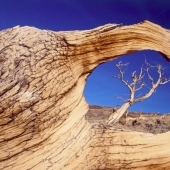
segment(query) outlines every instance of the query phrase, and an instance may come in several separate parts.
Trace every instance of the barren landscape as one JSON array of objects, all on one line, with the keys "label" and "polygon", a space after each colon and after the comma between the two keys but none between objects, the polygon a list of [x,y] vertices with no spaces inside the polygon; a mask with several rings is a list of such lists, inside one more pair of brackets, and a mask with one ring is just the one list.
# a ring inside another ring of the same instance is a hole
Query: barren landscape
[{"label": "barren landscape", "polygon": [[[119,121],[118,123],[114,124],[111,125],[111,127],[116,129],[117,130],[135,131],[149,133],[157,134],[164,133],[170,131],[170,115],[168,114],[164,114],[164,115],[156,113],[148,113],[132,112],[130,110],[127,117],[127,119],[125,113]],[[113,112],[113,108],[111,107],[105,107],[93,105],[88,107],[90,108],[86,115],[86,119],[92,124],[95,124],[103,126],[108,126],[106,123],[106,122],[108,118]]]}]

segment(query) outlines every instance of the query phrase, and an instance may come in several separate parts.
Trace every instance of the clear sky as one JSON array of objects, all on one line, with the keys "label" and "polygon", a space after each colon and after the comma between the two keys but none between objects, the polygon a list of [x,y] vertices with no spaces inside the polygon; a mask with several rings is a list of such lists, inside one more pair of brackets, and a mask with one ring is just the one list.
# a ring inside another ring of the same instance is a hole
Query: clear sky
[{"label": "clear sky", "polygon": [[[0,30],[16,26],[16,25],[25,26],[25,25],[32,26],[42,29],[46,29],[55,31],[92,29],[92,28],[109,23],[121,23],[125,25],[135,24],[144,20],[148,20],[160,25],[165,28],[170,29],[170,0],[0,0]],[[127,71],[127,78],[133,70],[137,70],[144,61],[144,54],[149,62],[155,65],[159,63],[166,67],[165,74],[170,78],[170,64],[156,52],[147,50],[135,53],[127,56],[123,56],[116,60],[100,65],[88,78],[86,87],[84,92],[87,102],[94,105],[113,106],[117,104],[121,104],[120,100],[114,98],[116,94],[122,97],[129,92],[127,88],[118,80],[111,76],[118,73],[116,69],[115,64],[121,61],[130,63],[130,67]],[[165,113],[170,112],[170,82],[169,84],[163,85],[159,87],[152,97],[143,102],[136,104],[129,109],[131,110],[138,111],[141,109],[146,112],[156,112]],[[152,75],[156,78],[156,73]]]}]

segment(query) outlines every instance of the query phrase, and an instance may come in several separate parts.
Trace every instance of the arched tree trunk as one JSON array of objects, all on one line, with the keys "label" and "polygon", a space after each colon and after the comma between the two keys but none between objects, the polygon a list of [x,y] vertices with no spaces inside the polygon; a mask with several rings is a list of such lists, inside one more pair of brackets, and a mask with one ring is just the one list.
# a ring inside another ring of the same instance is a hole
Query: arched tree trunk
[{"label": "arched tree trunk", "polygon": [[99,64],[112,60],[123,54],[128,54],[139,50],[150,49],[158,51],[170,59],[170,32],[155,24],[145,21],[145,22],[130,26],[125,26],[110,24],[99,27],[95,29],[84,31],[56,32],[41,30],[30,27],[16,27],[9,29],[0,32],[0,134],[0,169],[7,170],[35,170],[39,169],[44,170],[54,170],[88,169],[146,169],[150,168],[157,169],[170,169],[170,133],[156,135],[134,132],[115,131],[112,129],[93,127],[85,120],[85,115],[88,109],[88,107],[83,96],[83,91],[87,77]]}]

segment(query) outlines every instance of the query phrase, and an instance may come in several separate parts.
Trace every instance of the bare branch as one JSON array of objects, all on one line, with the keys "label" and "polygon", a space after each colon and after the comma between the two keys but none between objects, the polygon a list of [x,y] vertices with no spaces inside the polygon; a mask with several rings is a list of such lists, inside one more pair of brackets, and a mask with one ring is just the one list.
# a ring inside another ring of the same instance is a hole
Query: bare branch
[{"label": "bare branch", "polygon": [[115,98],[120,99],[124,102],[126,102],[130,100],[128,99],[123,99],[122,97],[115,95]]},{"label": "bare branch", "polygon": [[141,67],[139,77],[141,80],[144,76],[143,71],[144,63]]},{"label": "bare branch", "polygon": [[165,84],[169,82],[170,82],[170,78],[168,81],[162,82],[159,84]]},{"label": "bare branch", "polygon": [[140,70],[139,76],[136,75],[136,71],[135,70],[132,74],[132,78],[131,76],[133,82],[130,84],[130,87],[134,90],[132,91],[137,91],[141,89],[145,84],[142,83],[140,87],[138,88],[140,89],[136,89],[136,84],[140,83],[139,84],[141,83],[139,82],[141,82],[145,75],[143,72],[143,68],[144,64],[143,64]]},{"label": "bare branch", "polygon": [[130,90],[131,92],[132,90],[132,89],[128,83],[128,81],[125,81],[124,78],[124,73],[126,72],[122,71],[122,67],[124,66],[128,66],[130,64],[128,63],[122,64],[121,60],[117,65],[116,63],[116,66],[118,69],[120,73],[120,74],[117,75],[119,76],[113,76],[116,77],[122,81]]},{"label": "bare branch", "polygon": [[139,94],[138,97],[142,95],[143,94]]},{"label": "bare branch", "polygon": [[[149,65],[152,67],[156,67],[157,69],[158,74],[159,76],[156,83],[154,83],[153,79],[150,75],[149,73],[149,69],[147,69],[146,70],[148,76],[152,83],[152,87],[151,87],[149,92],[146,94],[136,99],[135,99],[134,103],[142,101],[147,98],[151,96],[155,91],[156,93],[156,87],[157,89],[158,85],[168,83],[170,80],[170,79],[164,78],[162,78],[163,72],[162,74],[162,69],[163,69],[161,65],[153,66],[148,63],[146,64]],[[166,81],[161,81],[164,79]],[[146,67],[148,68],[148,66]]]},{"label": "bare branch", "polygon": [[[160,83],[161,84],[165,84],[169,82],[170,82],[170,77],[168,80],[165,76],[164,79],[163,77]],[[163,82],[163,80],[164,80],[164,81]]]},{"label": "bare branch", "polygon": [[135,89],[135,92],[143,88],[143,86],[147,85],[143,82],[140,86],[140,87]]},{"label": "bare branch", "polygon": [[154,84],[154,81],[149,72],[149,68],[151,68],[148,66],[152,66],[146,61],[146,58],[145,61],[146,69],[143,69],[146,71],[147,75],[150,80],[152,85]]}]

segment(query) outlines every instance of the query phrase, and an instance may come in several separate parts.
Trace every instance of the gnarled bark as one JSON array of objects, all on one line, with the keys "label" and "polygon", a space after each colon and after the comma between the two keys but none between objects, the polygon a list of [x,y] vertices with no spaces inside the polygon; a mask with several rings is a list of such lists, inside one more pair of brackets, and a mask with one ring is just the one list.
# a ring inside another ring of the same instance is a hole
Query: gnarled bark
[{"label": "gnarled bark", "polygon": [[147,169],[153,167],[155,169],[170,168],[170,156],[169,147],[170,133],[155,135],[133,132],[124,132],[102,127],[91,127],[89,123],[84,119],[88,108],[83,96],[83,91],[87,77],[99,64],[114,59],[123,54],[126,54],[145,49],[150,49],[158,51],[170,60],[170,31],[147,21],[146,22],[130,26],[125,26],[110,24],[92,30],[82,31],[56,32],[41,30],[30,27],[16,27],[9,29],[0,32],[0,139],[0,169],[7,170],[13,170],[24,169],[35,170],[40,169],[44,170],[61,169],[119,169]]}]

